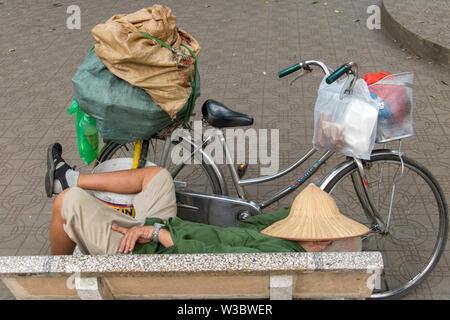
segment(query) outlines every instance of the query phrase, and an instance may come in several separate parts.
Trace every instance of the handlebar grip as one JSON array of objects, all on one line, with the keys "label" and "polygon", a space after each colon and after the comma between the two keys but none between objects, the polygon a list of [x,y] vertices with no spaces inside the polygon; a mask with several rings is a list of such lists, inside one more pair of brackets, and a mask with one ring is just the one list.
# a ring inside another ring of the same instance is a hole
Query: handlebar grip
[{"label": "handlebar grip", "polygon": [[326,78],[326,82],[327,84],[331,84],[344,74],[348,72],[351,69],[345,64],[344,64]]},{"label": "handlebar grip", "polygon": [[281,78],[290,74],[291,73],[296,71],[302,68],[301,64],[300,63],[296,63],[298,64],[295,64],[282,70],[278,73],[279,78]]}]

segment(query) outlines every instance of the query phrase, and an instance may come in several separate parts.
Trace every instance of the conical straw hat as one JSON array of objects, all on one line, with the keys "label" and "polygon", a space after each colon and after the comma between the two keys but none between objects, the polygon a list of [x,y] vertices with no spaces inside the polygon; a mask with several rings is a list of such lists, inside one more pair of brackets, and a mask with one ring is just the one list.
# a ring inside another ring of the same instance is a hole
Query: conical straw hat
[{"label": "conical straw hat", "polygon": [[311,241],[334,240],[349,238],[365,235],[370,231],[367,227],[341,214],[333,198],[326,192],[311,183],[295,198],[289,214],[285,219],[278,221],[261,231],[260,233],[273,237],[290,240],[305,241]]}]

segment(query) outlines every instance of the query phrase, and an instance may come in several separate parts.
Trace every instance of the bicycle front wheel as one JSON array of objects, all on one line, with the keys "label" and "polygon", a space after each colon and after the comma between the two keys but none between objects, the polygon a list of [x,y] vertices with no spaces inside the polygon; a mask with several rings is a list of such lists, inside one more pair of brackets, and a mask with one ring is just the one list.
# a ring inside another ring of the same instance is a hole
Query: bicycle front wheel
[{"label": "bicycle front wheel", "polygon": [[[389,298],[402,296],[418,286],[430,273],[438,262],[442,254],[446,243],[448,226],[447,207],[443,193],[438,183],[429,171],[416,161],[403,156],[403,165],[398,155],[386,153],[374,153],[369,161],[363,161],[367,176],[369,191],[384,221],[389,223],[388,232],[373,231],[363,239],[363,251],[380,251],[383,257],[384,267],[383,273],[375,285],[372,298]],[[356,164],[348,166],[338,174],[325,186],[324,190],[331,193],[342,213],[359,222],[372,227],[365,214],[353,183],[352,178],[358,171]],[[397,181],[392,202],[392,190],[394,181]]]}]

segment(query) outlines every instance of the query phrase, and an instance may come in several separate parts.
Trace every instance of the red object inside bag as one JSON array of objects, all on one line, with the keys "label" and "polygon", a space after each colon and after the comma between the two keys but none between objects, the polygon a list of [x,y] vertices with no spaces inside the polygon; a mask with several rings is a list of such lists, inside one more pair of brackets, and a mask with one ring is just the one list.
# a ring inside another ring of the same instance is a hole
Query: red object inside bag
[{"label": "red object inside bag", "polygon": [[[402,122],[406,120],[406,118],[410,113],[411,103],[407,93],[405,87],[399,85],[387,84],[380,83],[379,85],[375,83],[388,76],[393,76],[389,73],[380,72],[374,73],[376,74],[368,73],[363,77],[369,87],[370,93],[376,93],[378,97],[387,103],[394,116],[397,121]],[[396,77],[390,77],[389,79],[394,81]]]},{"label": "red object inside bag", "polygon": [[367,73],[363,78],[367,84],[369,86],[374,83],[382,79],[387,76],[392,75],[391,73],[378,72],[374,74],[372,73]]}]

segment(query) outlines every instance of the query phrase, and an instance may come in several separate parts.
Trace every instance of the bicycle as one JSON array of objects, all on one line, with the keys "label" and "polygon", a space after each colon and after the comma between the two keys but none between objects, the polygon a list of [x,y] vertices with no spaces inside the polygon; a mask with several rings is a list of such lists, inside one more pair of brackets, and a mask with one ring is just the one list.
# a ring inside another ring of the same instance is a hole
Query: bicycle
[{"label": "bicycle", "polygon": [[[319,186],[334,197],[342,213],[368,226],[372,231],[363,238],[363,250],[381,250],[385,266],[381,279],[381,287],[374,291],[372,298],[385,298],[400,297],[416,287],[427,277],[438,262],[445,248],[448,230],[448,213],[444,195],[437,181],[425,167],[404,155],[400,141],[399,150],[379,149],[373,151],[370,160],[365,160],[349,157],[326,174]],[[253,117],[232,110],[213,100],[207,100],[202,108],[204,126],[217,128],[214,135],[222,145],[233,185],[238,197],[230,197],[224,173],[204,148],[212,139],[212,135],[199,140],[188,133],[172,141],[171,135],[176,128],[192,129],[191,125],[180,122],[142,142],[126,144],[106,143],[98,158],[99,163],[115,157],[134,157],[136,166],[143,166],[149,160],[158,165],[169,169],[175,181],[178,206],[178,216],[187,220],[222,226],[236,226],[240,221],[257,214],[261,214],[262,210],[299,188],[333,155],[333,151],[326,151],[292,184],[260,203],[249,200],[244,188],[249,185],[270,182],[287,174],[301,165],[318,151],[314,147],[288,167],[271,176],[243,179],[246,167],[243,163],[237,169],[233,164],[222,128],[253,125]],[[279,72],[280,78],[298,70],[313,71],[312,66],[318,66],[331,82],[346,74],[357,78],[358,66],[353,62],[345,64],[333,72],[323,62],[316,60],[304,60]],[[197,159],[199,164],[193,165],[184,162],[173,167],[168,162],[170,149],[178,144],[190,153],[186,159]]]}]

